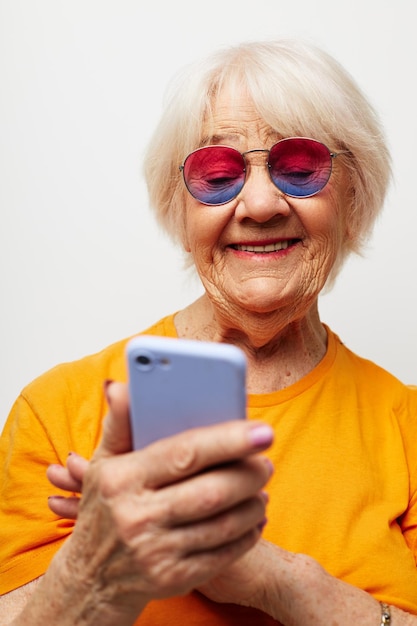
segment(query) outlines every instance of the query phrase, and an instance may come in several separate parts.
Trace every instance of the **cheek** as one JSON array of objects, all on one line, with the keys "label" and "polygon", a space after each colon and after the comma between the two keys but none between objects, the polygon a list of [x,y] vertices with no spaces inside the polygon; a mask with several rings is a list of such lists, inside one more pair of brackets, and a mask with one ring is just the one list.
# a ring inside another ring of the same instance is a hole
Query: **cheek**
[{"label": "cheek", "polygon": [[187,202],[184,225],[184,237],[183,244],[186,251],[191,252],[194,256],[200,254],[205,251],[211,250],[217,246],[223,231],[230,219],[231,211],[224,206],[210,207],[194,201],[192,202]]},{"label": "cheek", "polygon": [[325,240],[336,245],[340,242],[343,230],[342,223],[338,209],[335,207],[331,211],[327,210],[319,213],[311,220],[310,227],[310,232],[314,238],[315,235],[319,239],[323,238]]},{"label": "cheek", "polygon": [[312,238],[324,239],[331,245],[339,246],[343,237],[345,229],[345,208],[339,193],[337,193],[338,186],[335,188],[329,184],[325,192],[319,197],[315,197],[311,198],[311,205],[302,207],[299,213],[301,219],[307,232]]}]

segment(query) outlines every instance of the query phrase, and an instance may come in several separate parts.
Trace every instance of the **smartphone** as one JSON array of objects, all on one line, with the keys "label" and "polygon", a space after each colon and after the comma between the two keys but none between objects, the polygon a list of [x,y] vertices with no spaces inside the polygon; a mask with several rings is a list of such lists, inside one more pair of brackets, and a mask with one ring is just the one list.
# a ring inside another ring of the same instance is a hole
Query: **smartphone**
[{"label": "smartphone", "polygon": [[246,418],[246,359],[242,350],[235,346],[228,344],[145,335],[141,335],[129,340],[126,350],[128,364],[131,423],[133,445],[134,449],[139,449],[157,440],[192,428],[210,425],[224,421]]}]

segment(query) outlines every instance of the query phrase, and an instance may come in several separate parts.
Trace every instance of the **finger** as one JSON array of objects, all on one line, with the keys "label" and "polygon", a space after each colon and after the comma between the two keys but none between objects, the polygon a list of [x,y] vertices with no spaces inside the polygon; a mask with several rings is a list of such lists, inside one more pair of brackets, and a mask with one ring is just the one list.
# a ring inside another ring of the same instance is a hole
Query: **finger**
[{"label": "finger", "polygon": [[156,491],[153,505],[158,512],[160,523],[168,527],[179,526],[199,520],[210,518],[230,509],[243,502],[255,497],[257,501],[263,503],[263,512],[265,507],[265,497],[260,493],[272,474],[272,466],[268,459],[258,455],[228,465],[217,467],[209,472],[199,474],[187,480],[177,483]]},{"label": "finger", "polygon": [[213,578],[225,570],[233,563],[254,547],[261,535],[261,528],[259,526],[233,541],[214,549],[193,553],[179,562],[179,571],[176,572],[178,578],[182,575],[182,570],[186,569],[188,579],[193,581],[193,587],[197,588],[208,580]]},{"label": "finger", "polygon": [[218,547],[223,543],[236,539],[264,520],[267,497],[261,489],[271,473],[271,464],[261,456],[236,463],[232,467],[218,468],[176,484],[155,491],[146,490],[139,494],[131,493],[128,498],[116,493],[113,498],[116,505],[113,511],[113,523],[117,525],[122,536],[131,537],[140,527],[143,537],[165,537],[165,543],[168,553],[186,555],[191,551],[199,551]]},{"label": "finger", "polygon": [[[127,454],[107,458],[106,463],[100,463],[100,474],[98,478],[103,497],[111,497],[117,495],[129,485],[138,485],[139,489],[147,488],[152,490],[161,488],[217,466],[229,463],[237,459],[251,455],[263,450],[271,444],[273,437],[273,430],[265,424],[238,420],[203,428],[193,429],[154,443],[144,449]],[[104,444],[101,452],[92,461],[99,460],[102,453],[108,455],[109,446]]]},{"label": "finger", "polygon": [[80,500],[78,497],[66,497],[53,495],[48,498],[48,505],[51,511],[60,517],[68,519],[76,519],[78,515],[78,511]]},{"label": "finger", "polygon": [[173,483],[184,478],[216,466],[226,464],[264,450],[270,446],[273,440],[273,430],[268,425],[243,420],[239,420],[202,428],[198,428],[190,430],[152,444],[142,451],[144,456],[137,456],[132,462],[146,463],[147,470],[146,487],[154,488]]},{"label": "finger", "polygon": [[213,517],[196,523],[189,524],[171,530],[171,537],[174,549],[188,556],[194,553],[199,553],[221,547],[238,540],[249,532],[262,529],[265,523],[265,503],[261,496],[244,501],[233,508]]},{"label": "finger", "polygon": [[89,461],[83,457],[77,454],[72,452],[68,456],[66,465],[69,472],[73,479],[77,481],[81,486],[83,481],[84,477],[89,465]]},{"label": "finger", "polygon": [[47,477],[51,484],[58,488],[66,491],[75,492],[81,492],[82,484],[81,482],[72,476],[71,472],[67,468],[57,464],[51,464],[47,469],[46,473]]},{"label": "finger", "polygon": [[131,451],[132,445],[129,415],[129,404],[127,386],[128,385],[109,381],[105,383],[104,390],[107,402],[109,406],[109,411],[103,422],[103,433],[101,441],[94,456],[94,459],[122,454]]}]

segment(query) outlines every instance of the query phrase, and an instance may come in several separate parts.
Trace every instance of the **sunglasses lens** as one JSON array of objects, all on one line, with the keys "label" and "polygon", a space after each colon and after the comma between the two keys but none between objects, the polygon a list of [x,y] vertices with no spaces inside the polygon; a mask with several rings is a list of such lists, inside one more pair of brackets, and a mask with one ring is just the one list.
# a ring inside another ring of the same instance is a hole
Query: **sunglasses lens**
[{"label": "sunglasses lens", "polygon": [[323,144],[315,140],[304,138],[288,138],[280,141],[272,147],[269,157],[270,174],[273,182],[283,193],[293,197],[306,197],[314,195],[323,189],[329,180],[332,168],[332,159],[328,148]]},{"label": "sunglasses lens", "polygon": [[245,164],[242,155],[235,149],[225,146],[207,146],[192,152],[185,160],[183,169],[184,181],[191,195],[203,204],[214,205],[224,204],[236,197],[242,188],[245,180]]}]

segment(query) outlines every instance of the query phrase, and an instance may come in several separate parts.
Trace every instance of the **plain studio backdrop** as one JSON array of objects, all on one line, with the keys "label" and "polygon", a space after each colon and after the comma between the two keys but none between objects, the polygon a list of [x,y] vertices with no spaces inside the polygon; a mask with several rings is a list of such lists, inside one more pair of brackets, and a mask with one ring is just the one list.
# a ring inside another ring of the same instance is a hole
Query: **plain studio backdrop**
[{"label": "plain studio backdrop", "polygon": [[354,258],[347,264],[332,291],[320,299],[321,316],[350,348],[385,367],[406,383],[417,383],[417,304],[415,296],[417,117],[416,69],[417,41],[410,0],[353,0],[344,3],[333,0],[250,0],[171,1],[111,0],[0,0],[0,174],[1,338],[0,428],[20,388],[51,366],[90,354],[117,340],[139,332],[164,315],[183,307],[201,292],[197,281],[182,269],[182,256],[157,228],[150,213],[141,168],[143,153],[160,113],[166,87],[178,69],[216,48],[247,40],[299,36],[322,46],[339,60],[356,79],[382,117],[393,157],[394,179],[386,205],[364,258]]}]

